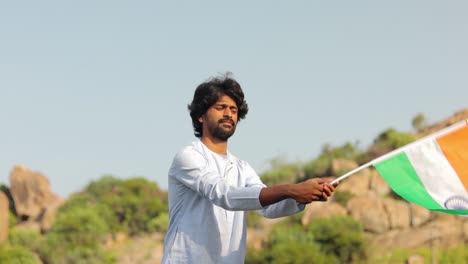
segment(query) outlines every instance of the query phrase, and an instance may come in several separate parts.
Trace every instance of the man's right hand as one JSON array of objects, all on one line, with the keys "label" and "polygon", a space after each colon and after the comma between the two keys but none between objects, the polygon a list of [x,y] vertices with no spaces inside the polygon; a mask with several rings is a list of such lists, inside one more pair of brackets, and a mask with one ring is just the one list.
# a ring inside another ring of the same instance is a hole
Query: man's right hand
[{"label": "man's right hand", "polygon": [[334,191],[338,183],[332,185],[331,183],[333,179],[313,178],[315,179],[310,179],[300,183],[293,185],[291,189],[291,197],[296,200],[296,202],[303,204],[308,204],[314,201],[327,201]]}]

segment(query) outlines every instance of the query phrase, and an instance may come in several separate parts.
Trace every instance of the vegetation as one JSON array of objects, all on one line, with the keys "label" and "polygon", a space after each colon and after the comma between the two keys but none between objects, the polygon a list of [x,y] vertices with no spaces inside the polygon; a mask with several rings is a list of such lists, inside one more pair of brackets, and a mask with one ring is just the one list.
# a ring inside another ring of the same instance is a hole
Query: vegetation
[{"label": "vegetation", "polygon": [[413,117],[412,121],[412,125],[414,129],[418,132],[419,132],[423,131],[426,126],[426,118],[424,114],[420,113]]},{"label": "vegetation", "polygon": [[39,260],[35,254],[29,250],[19,246],[0,245],[0,263],[17,264],[36,264],[40,263]]},{"label": "vegetation", "polygon": [[349,217],[337,217],[335,218],[317,220],[308,226],[303,226],[294,221],[289,221],[275,225],[270,233],[264,249],[258,251],[250,250],[246,258],[246,263],[352,263],[358,263],[366,258],[366,244],[363,234],[363,230],[359,223]]},{"label": "vegetation", "polygon": [[368,152],[370,158],[372,159],[410,143],[416,140],[418,138],[414,134],[405,132],[399,132],[393,129],[388,129],[378,135],[373,144],[369,147]]},{"label": "vegetation", "polygon": [[[167,202],[167,193],[161,190],[157,184],[140,177],[125,180],[108,175],[90,183],[83,191],[73,194],[58,210],[56,220],[50,230],[42,235],[38,230],[23,228],[18,222],[13,199],[8,187],[0,184],[0,191],[6,194],[10,203],[8,240],[0,244],[0,263],[42,263],[46,264],[65,263],[116,263],[116,256],[103,246],[114,239],[119,232],[131,236],[155,232],[166,233],[169,221]],[[382,254],[370,249],[360,223],[348,216],[333,217],[325,219],[315,219],[305,226],[300,223],[304,212],[287,218],[273,225],[261,249],[247,249],[246,263],[275,263],[279,264],[298,263],[403,263],[412,255],[420,255],[426,263],[464,263],[468,257],[468,245],[462,245],[445,250],[426,247],[414,249],[393,249]],[[331,165],[334,159],[346,159],[362,164],[376,157],[414,141],[417,137],[410,133],[387,129],[379,134],[369,148],[365,151],[361,150],[358,145],[348,142],[338,146],[324,145],[316,158],[303,164],[287,162],[285,158],[279,157],[271,160],[271,169],[260,176],[267,185],[298,182],[310,178],[332,176]],[[248,227],[263,228],[263,218],[255,212],[247,212]],[[338,188],[334,194],[334,200],[344,206],[354,196],[349,191],[342,191]],[[421,114],[414,117],[412,123],[417,132],[425,127],[425,117]],[[391,198],[402,199],[395,193],[390,193]]]},{"label": "vegetation", "polygon": [[348,191],[341,191],[339,188],[334,192],[333,196],[336,202],[345,207],[346,207],[347,202],[352,198],[355,196],[350,192]]},{"label": "vegetation", "polygon": [[377,263],[394,264],[405,263],[407,259],[411,256],[419,256],[423,258],[424,263],[437,263],[442,264],[465,263],[468,258],[468,245],[458,245],[460,246],[452,247],[447,249],[443,249],[432,248],[428,246],[411,249],[395,248],[384,254],[376,254],[372,256],[369,262],[372,263]]}]

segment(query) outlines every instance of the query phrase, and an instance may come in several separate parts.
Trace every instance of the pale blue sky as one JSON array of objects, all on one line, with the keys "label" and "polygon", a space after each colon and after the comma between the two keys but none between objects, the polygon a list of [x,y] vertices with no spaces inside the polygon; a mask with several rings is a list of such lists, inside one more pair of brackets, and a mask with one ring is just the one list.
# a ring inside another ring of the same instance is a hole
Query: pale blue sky
[{"label": "pale blue sky", "polygon": [[324,143],[338,144],[359,140],[365,148],[379,132],[391,127],[401,130],[411,130],[411,118],[421,111],[431,121],[438,121],[468,106],[468,1],[236,1],[62,1],[3,1],[0,6],[0,182],[8,184],[8,176],[14,164],[22,164],[49,177],[54,192],[64,196],[80,190],[91,181],[107,173],[124,178],[143,176],[167,189],[167,171],[176,150],[195,140],[186,106],[191,100],[195,87],[209,77],[229,70],[243,87],[250,110],[246,120],[242,121],[230,143],[231,152],[250,163],[260,173],[268,168],[269,160],[278,156],[285,156],[291,161],[306,161],[314,158]]}]

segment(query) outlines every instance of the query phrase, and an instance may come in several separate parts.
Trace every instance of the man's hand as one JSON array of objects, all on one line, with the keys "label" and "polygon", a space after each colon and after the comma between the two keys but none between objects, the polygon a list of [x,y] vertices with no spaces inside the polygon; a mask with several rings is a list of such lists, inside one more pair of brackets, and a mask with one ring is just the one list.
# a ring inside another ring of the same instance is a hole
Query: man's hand
[{"label": "man's hand", "polygon": [[259,198],[260,202],[262,206],[267,206],[288,198],[291,198],[302,204],[306,204],[310,203],[314,201],[327,201],[334,191],[334,190],[338,183],[331,185],[332,179],[315,178],[300,183],[294,184],[289,184],[279,185],[263,188],[260,193]]},{"label": "man's hand", "polygon": [[314,178],[294,185],[291,189],[291,197],[296,200],[296,202],[303,204],[308,204],[314,201],[327,201],[334,191],[338,183],[334,184],[335,185],[330,184],[333,179]]}]

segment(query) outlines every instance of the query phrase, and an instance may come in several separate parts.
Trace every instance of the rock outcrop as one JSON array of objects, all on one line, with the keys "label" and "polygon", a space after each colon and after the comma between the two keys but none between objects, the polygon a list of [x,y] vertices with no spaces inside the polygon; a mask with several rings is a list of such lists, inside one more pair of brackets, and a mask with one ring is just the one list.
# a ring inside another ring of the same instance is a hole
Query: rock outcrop
[{"label": "rock outcrop", "polygon": [[0,193],[0,243],[7,239],[7,235],[8,237],[9,223],[9,202],[7,197],[1,190]]},{"label": "rock outcrop", "polygon": [[53,193],[51,190],[48,178],[40,173],[31,171],[32,170],[20,165],[16,165],[10,173],[10,191],[14,201],[17,214],[21,222],[35,222],[39,224],[42,231],[47,231],[50,227],[55,218],[56,209],[64,202],[64,199]]}]

